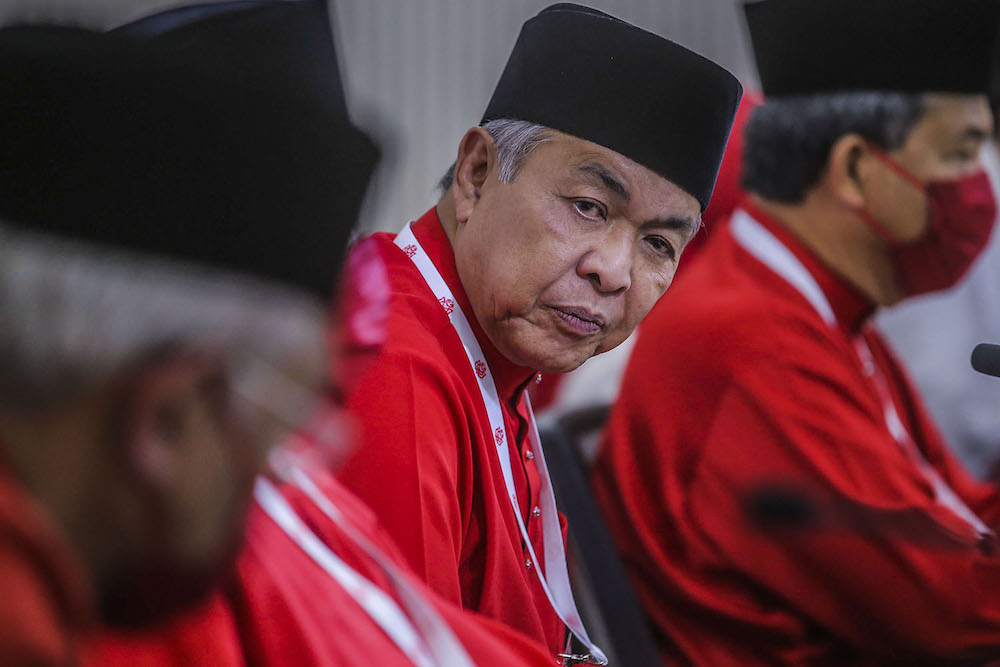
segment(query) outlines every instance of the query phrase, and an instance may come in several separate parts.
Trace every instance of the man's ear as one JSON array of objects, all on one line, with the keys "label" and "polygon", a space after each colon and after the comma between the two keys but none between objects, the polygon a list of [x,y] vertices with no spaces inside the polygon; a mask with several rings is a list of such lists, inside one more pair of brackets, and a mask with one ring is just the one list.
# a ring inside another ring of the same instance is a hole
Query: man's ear
[{"label": "man's ear", "polygon": [[183,467],[178,460],[185,449],[185,439],[200,436],[193,432],[194,413],[202,403],[207,382],[217,374],[217,366],[204,357],[188,356],[173,356],[169,358],[143,364],[133,371],[122,401],[122,414],[120,438],[122,459],[129,471],[144,487],[157,491],[172,487]]},{"label": "man's ear", "polygon": [[863,207],[866,200],[863,182],[867,175],[867,170],[871,162],[870,149],[862,136],[855,134],[846,134],[836,141],[830,151],[825,172],[822,178],[825,185],[835,198],[848,208],[855,209]]},{"label": "man's ear", "polygon": [[489,133],[481,127],[470,128],[460,143],[452,188],[455,204],[457,221],[461,224],[467,222],[480,198],[482,188],[487,179],[496,160],[495,145]]}]

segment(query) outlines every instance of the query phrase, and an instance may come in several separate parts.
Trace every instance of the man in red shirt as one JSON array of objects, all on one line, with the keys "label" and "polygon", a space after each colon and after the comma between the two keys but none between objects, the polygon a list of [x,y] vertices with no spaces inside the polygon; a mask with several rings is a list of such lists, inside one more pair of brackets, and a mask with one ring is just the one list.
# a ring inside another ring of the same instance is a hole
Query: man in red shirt
[{"label": "man in red shirt", "polygon": [[384,233],[374,238],[391,278],[387,342],[377,360],[349,395],[349,408],[358,418],[362,444],[339,477],[375,510],[411,565],[429,586],[447,599],[501,621],[558,652],[564,651],[567,626],[595,660],[604,660],[579,621],[566,575],[563,533],[524,389],[540,372],[564,372],[623,341],[669,285],[679,257],[709,199],[741,89],[731,74],[688,50],[601,12],[562,2],[526,21],[480,126],[465,133],[439,203],[395,237]]},{"label": "man in red shirt", "polygon": [[[269,476],[257,479],[243,547],[232,574],[204,605],[148,632],[106,632],[88,647],[85,664],[142,666],[315,665],[458,667],[499,662],[521,665],[552,665],[551,655],[542,647],[496,621],[477,615],[435,595],[410,572],[369,509],[325,473],[349,447],[341,413],[334,408],[304,429],[303,436],[287,444]],[[325,3],[319,0],[273,2],[235,2],[177,8],[117,28],[116,34],[203,62],[234,63],[249,78],[308,92],[329,103],[331,113],[346,114]],[[359,245],[351,255],[344,290],[349,297],[338,310],[336,340],[352,353],[350,367],[333,358],[329,382],[336,388],[362,370],[385,336],[382,324],[388,282],[380,259],[369,243]],[[261,407],[294,424],[298,416],[284,407],[302,391],[291,381],[284,390],[266,398]],[[325,184],[345,176],[328,164],[322,173]],[[337,246],[315,250],[337,257]],[[352,190],[329,191],[339,197],[351,197]]]},{"label": "man in red shirt", "polygon": [[[339,411],[332,409],[274,456],[271,475],[258,479],[245,537],[233,575],[199,608],[145,633],[107,633],[88,647],[84,665],[143,667],[232,667],[251,665],[423,667],[467,667],[496,663],[541,667],[554,664],[547,649],[501,623],[464,609],[434,593],[410,571],[392,541],[366,506],[323,470],[332,465],[326,454],[349,443]],[[340,344],[356,353],[377,348],[382,336],[380,321],[386,279],[381,261],[362,244],[352,253],[347,278],[365,283],[340,310]],[[336,359],[332,377],[348,379]]]},{"label": "man in red shirt", "polygon": [[[206,604],[152,633],[108,635],[91,648],[85,664],[97,666],[164,667],[171,665],[218,667],[257,665],[413,667],[469,667],[497,663],[541,667],[555,664],[545,648],[498,622],[470,612],[437,596],[411,573],[370,510],[339,483],[314,469],[308,474],[320,494],[316,503],[294,483],[273,482],[274,493],[260,488],[247,525],[246,544],[239,557],[234,578]],[[323,508],[334,508],[335,521]],[[293,517],[288,523],[284,502]],[[257,482],[266,490],[272,482]],[[292,527],[301,521],[301,533]]]},{"label": "man in red shirt", "polygon": [[996,207],[978,155],[992,128],[986,97],[998,20],[997,2],[906,2],[766,0],[745,8],[767,102],[752,113],[745,131],[743,183],[750,196],[643,325],[594,473],[597,492],[668,663],[712,665],[884,664],[888,662],[976,662],[1000,655],[1000,567],[993,528],[1000,524],[1000,493],[971,479],[950,454],[903,370],[868,321],[876,308],[956,283],[988,240]]},{"label": "man in red shirt", "polygon": [[[114,627],[146,627],[207,595],[238,544],[256,474],[272,441],[288,428],[265,404],[282,396],[292,410],[308,408],[310,391],[287,395],[288,376],[307,388],[324,381],[326,309],[342,250],[374,160],[372,145],[324,99],[306,90],[294,94],[266,85],[249,87],[225,67],[122,37],[69,27],[25,26],[0,29],[0,378],[0,665],[73,665],[81,642],[98,621]],[[329,175],[339,175],[340,193],[331,195]]]}]

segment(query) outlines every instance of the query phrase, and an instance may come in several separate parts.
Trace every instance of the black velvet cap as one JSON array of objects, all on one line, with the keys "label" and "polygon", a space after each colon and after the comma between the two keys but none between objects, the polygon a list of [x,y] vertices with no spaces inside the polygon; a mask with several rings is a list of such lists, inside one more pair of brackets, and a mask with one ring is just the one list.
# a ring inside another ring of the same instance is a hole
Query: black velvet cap
[{"label": "black velvet cap", "polygon": [[335,114],[348,114],[325,0],[229,0],[180,7],[146,17],[117,28],[113,32],[138,40],[154,42],[173,54],[212,63],[216,67],[225,67],[227,75],[250,86],[264,87],[270,95],[299,95],[304,92],[328,105]]},{"label": "black velvet cap", "polygon": [[988,92],[1000,19],[1000,6],[996,0],[765,0],[746,4],[744,8],[763,90],[769,96],[859,91],[932,92],[978,94]]},{"label": "black velvet cap", "polygon": [[[347,119],[326,11],[322,1],[295,0],[261,3],[215,14],[208,23],[185,21],[142,34],[122,30],[103,33],[68,27],[24,26],[0,29],[0,220],[9,225],[173,259],[198,262],[304,288],[324,297],[331,296],[337,272],[377,155],[373,143]],[[273,63],[293,68],[276,82],[266,66]],[[273,37],[242,30],[249,22]],[[314,67],[303,74],[293,63],[306,61]],[[267,22],[252,22],[257,11]]]},{"label": "black velvet cap", "polygon": [[481,122],[506,118],[534,122],[607,147],[665,177],[695,197],[704,211],[708,205],[742,91],[741,85],[728,71],[709,60],[666,39],[596,10],[569,3],[560,3],[547,8],[524,24]]}]

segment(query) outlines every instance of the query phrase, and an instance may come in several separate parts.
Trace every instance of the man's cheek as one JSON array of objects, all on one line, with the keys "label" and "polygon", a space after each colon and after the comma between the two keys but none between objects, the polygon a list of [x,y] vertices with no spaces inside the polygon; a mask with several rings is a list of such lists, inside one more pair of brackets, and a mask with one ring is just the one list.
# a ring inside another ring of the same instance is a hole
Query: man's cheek
[{"label": "man's cheek", "polygon": [[633,333],[635,329],[648,312],[653,304],[649,303],[640,308],[634,306],[626,310],[614,334],[618,338],[619,342],[624,340]]},{"label": "man's cheek", "polygon": [[629,335],[632,331],[626,327],[622,327],[606,333],[596,346],[593,354],[602,354],[618,347]]},{"label": "man's cheek", "polygon": [[633,287],[634,296],[630,305],[632,315],[636,324],[647,315],[663,296],[668,289],[671,283],[671,277],[664,278],[658,278],[641,287],[637,290]]}]

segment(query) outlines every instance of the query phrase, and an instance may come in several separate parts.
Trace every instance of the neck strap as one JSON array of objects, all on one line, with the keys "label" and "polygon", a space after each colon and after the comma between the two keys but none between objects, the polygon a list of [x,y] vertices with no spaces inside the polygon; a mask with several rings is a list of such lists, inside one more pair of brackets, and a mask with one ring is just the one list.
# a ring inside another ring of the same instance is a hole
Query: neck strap
[{"label": "neck strap", "polygon": [[493,449],[502,472],[508,498],[521,534],[523,544],[528,552],[533,568],[552,607],[565,625],[590,653],[589,661],[601,665],[607,665],[607,658],[601,649],[591,641],[579,615],[570,585],[561,530],[552,486],[529,400],[525,394],[529,426],[529,437],[537,457],[537,466],[541,480],[540,505],[545,561],[544,574],[532,546],[521,512],[514,484],[510,458],[509,437],[504,424],[502,408],[491,370],[468,320],[451,290],[424,249],[408,224],[396,237],[395,243],[412,261],[447,314],[463,345],[468,361],[476,377],[493,436]]}]

